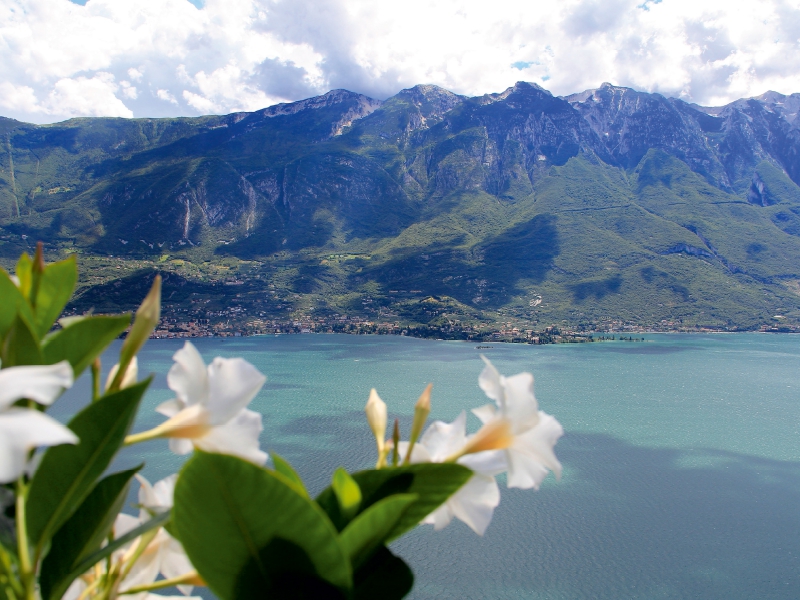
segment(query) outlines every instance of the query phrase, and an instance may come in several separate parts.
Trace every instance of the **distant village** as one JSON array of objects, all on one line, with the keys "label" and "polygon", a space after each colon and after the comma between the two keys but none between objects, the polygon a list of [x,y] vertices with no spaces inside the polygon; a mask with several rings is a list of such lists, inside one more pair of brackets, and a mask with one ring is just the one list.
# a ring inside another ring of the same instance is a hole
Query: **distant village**
[{"label": "distant village", "polygon": [[[403,324],[399,322],[380,322],[363,317],[342,315],[313,317],[306,315],[284,320],[266,318],[242,319],[244,311],[235,306],[228,315],[240,318],[226,320],[220,319],[224,314],[215,315],[219,319],[199,318],[180,319],[174,316],[165,316],[151,337],[159,339],[209,337],[238,337],[260,335],[321,333],[341,333],[359,335],[396,335],[432,339],[535,344],[580,343],[608,340],[612,339],[634,341],[633,334],[658,333],[717,333],[729,330],[710,327],[676,327],[674,323],[665,323],[658,327],[648,327],[620,321],[611,321],[594,330],[579,329],[553,324],[538,330],[521,328],[509,323],[499,327],[475,326],[460,324],[441,326]],[[776,325],[762,325],[759,331],[766,332],[797,333],[800,327]]]}]

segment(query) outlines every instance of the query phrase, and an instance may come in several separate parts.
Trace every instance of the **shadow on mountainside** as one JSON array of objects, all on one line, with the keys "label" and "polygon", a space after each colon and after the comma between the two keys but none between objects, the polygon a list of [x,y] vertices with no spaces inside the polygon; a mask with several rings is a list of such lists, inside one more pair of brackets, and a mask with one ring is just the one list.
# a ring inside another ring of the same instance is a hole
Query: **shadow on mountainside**
[{"label": "shadow on mountainside", "polygon": [[516,225],[474,247],[471,253],[449,249],[432,252],[421,249],[415,254],[398,257],[351,276],[349,288],[370,280],[383,284],[386,292],[393,290],[419,290],[424,294],[452,297],[466,304],[492,308],[501,306],[519,291],[517,285],[521,279],[537,283],[542,281],[553,267],[554,260],[560,252],[560,244],[555,215],[541,214],[528,221]]},{"label": "shadow on mountainside", "polygon": [[[67,307],[81,313],[89,310],[99,314],[136,310],[149,291],[156,273],[152,270],[143,269],[128,276],[89,288],[71,300]],[[186,302],[194,293],[224,295],[223,284],[207,283],[189,280],[174,273],[161,273],[163,279],[161,296],[164,304]]]}]

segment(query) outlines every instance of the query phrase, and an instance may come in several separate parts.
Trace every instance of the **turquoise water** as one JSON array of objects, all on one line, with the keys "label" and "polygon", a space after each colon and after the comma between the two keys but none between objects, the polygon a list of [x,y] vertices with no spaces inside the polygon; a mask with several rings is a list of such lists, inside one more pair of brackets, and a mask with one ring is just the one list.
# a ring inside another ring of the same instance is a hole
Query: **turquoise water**
[{"label": "turquoise water", "polygon": [[[539,492],[503,489],[503,499],[483,539],[457,521],[440,533],[422,526],[393,547],[411,565],[417,578],[412,598],[565,598],[800,598],[800,336],[738,335],[651,335],[645,343],[614,342],[574,345],[530,346],[496,344],[484,352],[505,375],[525,370],[534,373],[536,393],[542,409],[558,417],[567,432],[555,449],[565,468],[560,483],[549,477]],[[461,411],[487,403],[476,382],[482,365],[473,344],[375,336],[303,335],[232,339],[199,339],[195,343],[208,362],[214,356],[243,356],[268,376],[268,383],[251,406],[265,415],[262,447],[290,459],[312,490],[320,490],[336,465],[354,469],[371,466],[374,450],[361,410],[373,385],[406,427],[417,396],[428,382],[434,382],[432,417],[451,420]],[[153,340],[141,354],[141,373],[156,372],[154,384],[146,399],[137,431],[162,420],[151,410],[170,395],[164,376],[179,341]],[[146,443],[119,459],[125,466],[146,459],[145,473],[152,481],[177,470],[182,460],[169,454],[164,441]],[[54,408],[62,418],[75,411],[88,388],[85,378]]]}]

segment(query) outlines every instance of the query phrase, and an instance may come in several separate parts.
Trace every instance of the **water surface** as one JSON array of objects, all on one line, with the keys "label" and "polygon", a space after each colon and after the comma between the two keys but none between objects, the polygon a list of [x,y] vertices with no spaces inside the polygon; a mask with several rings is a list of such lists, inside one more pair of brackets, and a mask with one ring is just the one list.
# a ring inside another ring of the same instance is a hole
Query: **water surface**
[{"label": "water surface", "polygon": [[[415,400],[428,382],[434,382],[432,417],[451,420],[460,412],[489,402],[476,385],[483,351],[504,374],[532,371],[541,408],[557,417],[567,432],[555,449],[565,468],[560,483],[550,476],[538,492],[503,489],[503,499],[483,539],[457,521],[440,533],[423,526],[393,546],[411,565],[417,578],[412,599],[555,598],[800,598],[800,336],[738,334],[734,335],[651,335],[646,341],[536,346],[493,344],[491,349],[476,350],[474,344],[377,336],[309,335],[226,339],[199,339],[194,342],[208,362],[214,356],[243,356],[268,376],[268,383],[250,407],[265,414],[262,447],[290,459],[312,490],[321,490],[334,467],[363,468],[374,462],[374,446],[361,411],[373,386],[407,428]],[[152,427],[162,419],[152,409],[170,396],[164,377],[180,341],[152,340],[141,354],[141,373],[156,373],[136,428]],[[119,460],[124,466],[146,459],[145,473],[152,481],[177,470],[183,459],[170,454],[164,441],[154,441],[137,447]],[[75,411],[89,389],[85,377],[55,409],[62,418]]]}]

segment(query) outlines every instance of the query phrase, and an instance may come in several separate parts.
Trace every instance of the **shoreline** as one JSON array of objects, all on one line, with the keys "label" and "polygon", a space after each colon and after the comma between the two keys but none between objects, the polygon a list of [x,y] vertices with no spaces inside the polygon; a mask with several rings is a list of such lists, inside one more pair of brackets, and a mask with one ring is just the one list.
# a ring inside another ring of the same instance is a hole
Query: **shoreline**
[{"label": "shoreline", "polygon": [[640,329],[619,331],[613,330],[588,331],[560,330],[554,326],[542,331],[523,336],[504,331],[475,332],[459,331],[443,331],[425,327],[381,328],[376,326],[313,330],[287,324],[283,327],[276,327],[273,331],[229,330],[215,332],[208,330],[202,331],[158,329],[151,334],[150,339],[177,339],[228,338],[316,334],[320,335],[331,334],[411,337],[417,339],[430,339],[438,341],[460,341],[481,344],[495,343],[536,345],[590,343],[606,341],[644,342],[642,335],[646,335],[749,334],[800,334],[800,330],[761,327],[760,329],[738,330],[729,330],[702,328],[667,330]]}]

